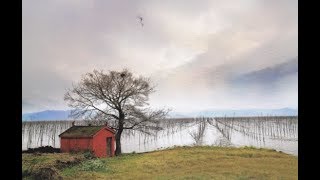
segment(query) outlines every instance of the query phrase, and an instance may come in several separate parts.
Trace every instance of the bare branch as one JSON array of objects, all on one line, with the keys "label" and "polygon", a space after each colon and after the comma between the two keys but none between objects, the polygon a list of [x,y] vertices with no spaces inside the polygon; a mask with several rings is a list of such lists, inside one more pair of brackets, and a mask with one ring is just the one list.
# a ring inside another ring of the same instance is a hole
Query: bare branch
[{"label": "bare branch", "polygon": [[64,97],[69,106],[76,109],[71,113],[75,117],[84,117],[87,119],[93,119],[101,121],[107,121],[111,128],[117,130],[116,138],[117,150],[119,146],[121,152],[120,138],[122,131],[126,129],[140,130],[141,132],[150,133],[153,131],[159,130],[159,121],[165,118],[168,110],[152,110],[146,107],[148,104],[149,94],[154,92],[154,87],[151,86],[150,79],[141,76],[136,78],[129,70],[125,69],[119,72],[115,71],[110,71],[107,73],[95,70],[91,73],[88,73],[84,75],[79,83],[73,86],[72,90],[68,90]]}]

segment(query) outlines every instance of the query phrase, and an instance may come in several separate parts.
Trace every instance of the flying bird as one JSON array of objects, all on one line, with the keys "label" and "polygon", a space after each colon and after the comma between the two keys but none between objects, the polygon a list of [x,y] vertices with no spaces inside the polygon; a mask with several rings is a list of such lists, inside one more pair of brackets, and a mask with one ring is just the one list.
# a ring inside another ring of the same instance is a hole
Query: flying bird
[{"label": "flying bird", "polygon": [[136,17],[138,18],[142,27],[144,26],[143,21],[143,17],[141,16]]}]

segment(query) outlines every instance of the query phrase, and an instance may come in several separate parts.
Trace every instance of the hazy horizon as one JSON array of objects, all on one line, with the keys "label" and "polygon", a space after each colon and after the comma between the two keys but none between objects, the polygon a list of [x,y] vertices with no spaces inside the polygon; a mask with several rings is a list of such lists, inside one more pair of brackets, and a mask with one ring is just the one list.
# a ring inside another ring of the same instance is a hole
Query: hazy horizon
[{"label": "hazy horizon", "polygon": [[[145,0],[131,1],[99,0],[95,1],[73,0],[66,1],[56,0],[35,2],[31,0],[24,0],[22,4],[22,81],[22,107],[23,113],[36,112],[51,109],[69,109],[63,99],[66,89],[71,87],[72,83],[78,82],[82,75],[95,69],[103,69],[103,71],[129,69],[137,75],[149,76],[156,87],[156,92],[150,96],[150,104],[153,108],[166,107],[178,112],[196,111],[207,109],[257,109],[298,108],[298,7],[297,0],[270,1],[260,0],[243,0],[232,2],[217,0],[205,0],[200,2],[194,0],[178,1],[149,1]],[[143,26],[139,23],[138,16],[143,17]]]}]

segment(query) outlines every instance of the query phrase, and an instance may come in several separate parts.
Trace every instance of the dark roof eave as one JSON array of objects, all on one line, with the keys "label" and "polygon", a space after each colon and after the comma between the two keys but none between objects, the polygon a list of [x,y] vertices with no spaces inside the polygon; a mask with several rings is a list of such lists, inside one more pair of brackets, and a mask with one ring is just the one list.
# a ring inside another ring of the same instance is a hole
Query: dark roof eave
[{"label": "dark roof eave", "polygon": [[59,135],[60,138],[93,138],[97,133],[103,129],[104,129],[111,132],[111,133],[115,134],[116,132],[116,131],[107,126],[93,126],[96,127],[100,127],[102,128],[93,134],[89,136],[63,136],[63,134],[67,132],[69,130],[74,127],[88,127],[86,126],[73,126],[69,128],[60,134]]},{"label": "dark roof eave", "polygon": [[116,131],[109,127],[105,126],[104,128],[109,131],[115,134],[116,132]]},{"label": "dark roof eave", "polygon": [[85,139],[89,138],[93,138],[93,136],[78,136],[70,137],[66,136],[62,136],[59,138],[72,139],[85,138]]}]

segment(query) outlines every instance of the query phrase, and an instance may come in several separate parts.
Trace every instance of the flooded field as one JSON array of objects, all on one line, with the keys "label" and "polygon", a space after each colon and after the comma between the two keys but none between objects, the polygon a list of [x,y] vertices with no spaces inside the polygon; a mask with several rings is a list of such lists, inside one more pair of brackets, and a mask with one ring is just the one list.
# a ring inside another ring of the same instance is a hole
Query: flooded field
[{"label": "flooded field", "polygon": [[[204,118],[206,117],[196,118],[166,119],[160,122],[160,127],[163,129],[150,134],[146,134],[139,131],[124,131],[122,137],[122,151],[126,153],[133,152],[144,152],[176,146],[191,145],[233,146],[237,147],[242,146],[249,146],[269,148],[295,155],[298,155],[298,117],[294,116],[279,116],[271,116],[267,117],[226,117]],[[36,122],[22,122],[22,149],[32,148],[36,147],[49,145],[55,147],[60,147],[60,140],[58,135],[73,125],[71,121],[38,121]],[[89,122],[81,121],[76,121],[76,125],[85,125]]]}]

